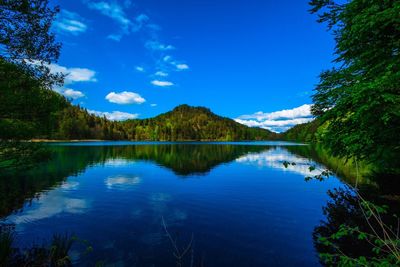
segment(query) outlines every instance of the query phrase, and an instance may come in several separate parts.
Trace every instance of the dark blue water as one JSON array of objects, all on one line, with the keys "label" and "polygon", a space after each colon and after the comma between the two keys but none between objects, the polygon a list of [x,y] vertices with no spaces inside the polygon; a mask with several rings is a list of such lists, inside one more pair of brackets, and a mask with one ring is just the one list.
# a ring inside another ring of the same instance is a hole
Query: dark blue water
[{"label": "dark blue water", "polygon": [[[189,266],[193,257],[194,266],[201,263],[207,266],[319,266],[318,255],[313,246],[312,231],[324,219],[322,208],[328,200],[327,190],[343,185],[338,179],[332,178],[323,182],[315,181],[305,182],[304,177],[310,175],[308,167],[313,161],[290,150],[291,143],[260,142],[256,143],[211,143],[203,144],[189,143],[179,144],[90,142],[92,143],[56,144],[52,145],[55,155],[52,162],[32,173],[36,182],[52,177],[32,199],[27,197],[22,206],[18,206],[2,221],[15,224],[20,247],[27,246],[35,242],[49,240],[54,233],[73,233],[82,240],[86,240],[93,247],[93,251],[87,254],[81,252],[85,242],[76,244],[70,252],[77,266],[93,266],[100,261],[106,266],[176,266],[172,246],[162,223],[163,218],[168,231],[177,241],[179,248],[188,245],[193,234],[193,247],[185,258],[184,266]],[[297,163],[286,168],[282,165],[284,161]]]}]

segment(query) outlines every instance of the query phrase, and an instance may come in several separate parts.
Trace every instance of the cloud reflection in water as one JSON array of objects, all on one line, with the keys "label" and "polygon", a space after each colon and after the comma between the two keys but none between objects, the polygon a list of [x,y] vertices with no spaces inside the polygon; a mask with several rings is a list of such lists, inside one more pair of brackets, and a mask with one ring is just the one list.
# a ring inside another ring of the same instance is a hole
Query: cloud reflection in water
[{"label": "cloud reflection in water", "polygon": [[[256,165],[260,167],[267,167],[275,169],[279,169],[284,171],[288,171],[294,173],[300,174],[304,176],[313,176],[321,174],[321,171],[317,169],[312,171],[309,170],[310,165],[315,165],[315,162],[309,160],[309,159],[295,155],[291,153],[285,149],[281,148],[276,148],[260,153],[250,153],[235,160],[239,163]],[[295,163],[295,165],[289,165],[286,167],[284,166],[283,162]]]},{"label": "cloud reflection in water", "polygon": [[89,207],[89,202],[85,199],[77,198],[73,198],[68,196],[68,191],[76,189],[80,184],[76,182],[67,182],[62,185],[59,189],[50,191],[41,195],[38,199],[34,200],[31,207],[25,211],[20,212],[22,213],[12,215],[7,218],[7,223],[22,224],[49,218],[55,216],[59,214],[64,213],[78,214],[86,212]]},{"label": "cloud reflection in water", "polygon": [[141,178],[136,176],[126,175],[114,175],[116,176],[111,176],[107,178],[106,177],[105,184],[108,189],[119,188],[128,188],[134,186],[135,186],[141,183]]}]

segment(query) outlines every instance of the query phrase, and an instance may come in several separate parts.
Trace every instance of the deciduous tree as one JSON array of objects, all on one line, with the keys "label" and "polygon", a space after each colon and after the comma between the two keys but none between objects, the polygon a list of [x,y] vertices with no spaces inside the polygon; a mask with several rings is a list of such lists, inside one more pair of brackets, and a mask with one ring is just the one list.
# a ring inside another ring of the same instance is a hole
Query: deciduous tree
[{"label": "deciduous tree", "polygon": [[400,0],[355,0],[346,2],[329,0],[314,0],[310,2],[312,7],[311,12],[319,14],[319,22],[327,23],[328,27],[333,33],[336,43],[335,56],[335,68],[323,72],[320,76],[320,80],[313,97],[314,104],[312,110],[313,114],[320,118],[322,123],[327,122],[327,127],[323,140],[335,155],[369,160],[386,169],[398,169],[400,154]]}]

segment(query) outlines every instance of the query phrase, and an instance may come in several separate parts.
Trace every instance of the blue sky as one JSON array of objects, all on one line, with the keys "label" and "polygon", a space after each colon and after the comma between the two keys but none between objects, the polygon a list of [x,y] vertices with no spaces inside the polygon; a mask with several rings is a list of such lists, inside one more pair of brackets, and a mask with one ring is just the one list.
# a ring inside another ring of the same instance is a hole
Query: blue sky
[{"label": "blue sky", "polygon": [[167,111],[180,104],[185,104],[208,107],[217,114],[235,119],[247,125],[258,126],[277,131],[282,131],[293,125],[310,119],[309,108],[311,92],[318,80],[318,74],[332,65],[334,41],[323,25],[316,23],[316,17],[308,13],[308,0],[255,0],[251,1],[237,0],[172,0],[168,1],[154,0],[52,0],[51,4],[61,6],[61,11],[53,28],[63,45],[59,62],[50,66],[53,70],[68,74],[64,88],[54,88],[90,111],[100,115],[104,114],[111,119],[142,118],[152,117]]}]

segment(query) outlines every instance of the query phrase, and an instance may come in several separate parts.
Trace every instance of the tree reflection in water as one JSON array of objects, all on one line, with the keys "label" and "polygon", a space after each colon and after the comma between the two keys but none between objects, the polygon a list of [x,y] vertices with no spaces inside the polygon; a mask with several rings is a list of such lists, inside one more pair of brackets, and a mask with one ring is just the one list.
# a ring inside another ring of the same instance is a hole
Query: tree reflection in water
[{"label": "tree reflection in water", "polygon": [[85,171],[88,167],[99,164],[106,164],[112,162],[141,160],[154,162],[159,165],[168,168],[181,177],[192,175],[206,174],[213,168],[221,164],[230,162],[245,154],[266,151],[272,148],[267,146],[244,145],[190,144],[158,144],[156,145],[103,146],[51,146],[52,154],[52,159],[50,162],[41,164],[32,169],[18,173],[0,173],[0,218],[8,215],[13,211],[22,208],[25,201],[29,201],[36,197],[42,192],[58,186],[64,182],[69,176],[73,176]]},{"label": "tree reflection in water", "polygon": [[[392,207],[396,206],[384,199],[369,195],[368,200],[373,199],[373,203],[377,203],[381,206],[371,206],[376,204],[371,204],[357,193],[348,187],[329,190],[328,194],[331,199],[323,209],[323,212],[326,218],[319,226],[315,227],[313,234],[314,245],[321,257],[321,263],[327,265],[351,264],[354,266],[361,262],[367,261],[371,263],[374,262],[379,265],[385,263],[389,266],[399,260],[396,255],[400,248],[399,235],[399,220],[397,216],[392,214],[398,214],[398,210],[392,208],[386,213],[387,203]],[[390,246],[394,248],[394,252],[391,251]],[[386,230],[390,235],[385,234]],[[370,205],[367,209],[365,205]]]}]

